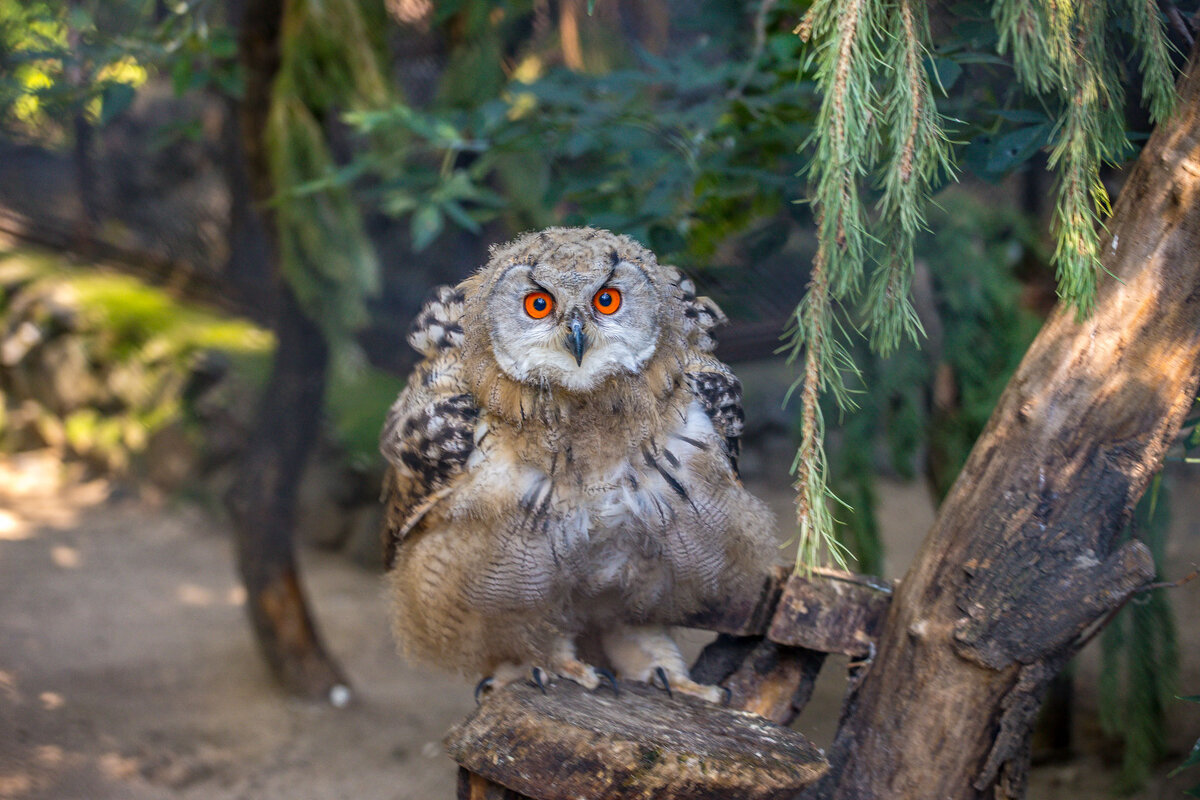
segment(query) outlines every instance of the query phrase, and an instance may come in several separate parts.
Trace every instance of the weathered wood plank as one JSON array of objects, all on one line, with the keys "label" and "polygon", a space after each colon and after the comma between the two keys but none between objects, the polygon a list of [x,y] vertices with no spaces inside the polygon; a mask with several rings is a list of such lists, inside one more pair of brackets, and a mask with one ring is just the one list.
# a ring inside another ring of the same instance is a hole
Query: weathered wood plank
[{"label": "weathered wood plank", "polygon": [[883,624],[891,599],[891,587],[877,579],[848,573],[825,571],[808,578],[793,574],[787,581],[767,634],[769,639],[778,643],[828,653],[837,653],[857,657],[870,656]]},{"label": "weathered wood plank", "polygon": [[730,692],[728,707],[755,713],[781,725],[790,724],[809,701],[826,654],[816,651],[780,645],[760,637],[735,637],[723,634],[703,649],[691,671],[693,679],[701,683],[725,686]]},{"label": "weathered wood plank", "polygon": [[452,729],[446,741],[449,754],[466,770],[538,800],[645,798],[671,800],[738,797],[753,800],[790,797],[820,777],[828,767],[822,755],[803,735],[754,715],[675,695],[641,684],[621,682],[619,697],[608,690],[588,691],[567,680],[549,685],[545,694],[530,685],[514,684],[489,696],[464,723]]},{"label": "weathered wood plank", "polygon": [[786,725],[793,721],[809,700],[825,657],[825,653],[799,648],[783,646],[764,639],[751,652],[736,671],[721,684],[730,690],[730,706],[762,716],[780,725]]},{"label": "weathered wood plank", "polygon": [[457,792],[457,800],[531,800],[526,796],[515,792],[469,771],[461,766],[458,771]]}]

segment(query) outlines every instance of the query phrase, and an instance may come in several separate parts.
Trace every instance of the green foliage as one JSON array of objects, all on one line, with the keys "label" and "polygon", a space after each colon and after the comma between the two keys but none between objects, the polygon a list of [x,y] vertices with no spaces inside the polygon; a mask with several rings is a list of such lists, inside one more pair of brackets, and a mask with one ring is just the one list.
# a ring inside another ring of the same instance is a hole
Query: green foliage
[{"label": "green foliage", "polygon": [[[0,424],[0,442],[9,448],[19,442],[16,417],[23,416],[37,428],[43,441],[59,442],[75,454],[111,471],[126,472],[157,431],[186,415],[187,409],[183,395],[194,360],[207,351],[228,353],[239,381],[251,380],[264,372],[273,343],[270,335],[255,326],[178,303],[162,291],[123,275],[69,268],[60,258],[23,250],[0,254],[0,284],[9,290],[0,300],[0,330],[12,330],[26,322],[43,332],[40,342],[8,368],[9,398],[21,413],[5,415],[8,424]],[[58,387],[60,381],[71,381],[71,387]],[[28,419],[31,408],[38,416]]]},{"label": "green foliage", "polygon": [[[1196,766],[1200,764],[1200,740],[1197,741],[1188,756],[1182,764],[1173,770],[1170,774],[1172,777],[1182,771]],[[1200,797],[1200,783],[1184,792],[1185,796],[1196,797]],[[1200,703],[1200,695],[1194,695],[1178,698],[1185,701],[1195,703]]]},{"label": "green foliage", "polygon": [[173,89],[177,95],[200,90],[214,90],[233,97],[239,97],[243,91],[242,76],[238,59],[236,33],[222,18],[222,4],[217,0],[184,0],[168,4],[166,16],[156,27],[144,31],[139,44],[146,58],[170,76]]},{"label": "green foliage", "polygon": [[[1167,754],[1165,712],[1173,697],[1178,676],[1179,660],[1174,619],[1166,592],[1159,590],[1134,598],[1105,628],[1102,640],[1102,664],[1100,684],[1100,719],[1105,732],[1123,741],[1124,753],[1118,790],[1127,793],[1138,790],[1150,775],[1151,768]],[[1167,520],[1166,493],[1160,476],[1156,477],[1137,507],[1128,536],[1135,536],[1149,547],[1160,570],[1165,561]],[[1156,570],[1156,580],[1163,580]]]},{"label": "green foliage", "polygon": [[79,115],[93,123],[106,124],[128,107],[137,88],[147,79],[147,68],[115,32],[138,18],[146,3],[135,1],[103,3],[97,1],[76,3],[15,0],[0,0],[0,130],[59,144],[67,138],[67,122]]},{"label": "green foliage", "polygon": [[326,132],[339,110],[368,108],[382,104],[390,94],[382,66],[370,45],[371,35],[359,0],[297,0],[285,4],[279,72],[275,80],[265,136],[276,197],[274,203],[282,270],[308,315],[322,326],[328,340],[336,347],[348,346],[351,334],[367,321],[366,300],[378,288],[378,267],[372,243],[367,237],[358,205],[346,186],[326,180],[335,167]]},{"label": "green foliage", "polygon": [[[731,235],[786,207],[788,175],[802,166],[794,145],[811,133],[811,83],[797,80],[795,38],[784,30],[770,35],[749,71],[725,55],[723,41],[704,43],[666,59],[644,52],[608,55],[618,66],[599,75],[547,68],[537,42],[526,45],[508,78],[472,104],[442,96],[440,105],[427,110],[401,104],[386,111],[349,114],[349,122],[371,140],[386,139],[388,148],[374,147],[338,175],[346,183],[367,175],[383,209],[409,220],[415,248],[428,247],[451,225],[473,231],[499,217],[512,231],[555,224],[590,224],[610,227],[644,241],[665,259],[684,257],[703,262]],[[504,35],[495,25],[469,28],[478,37]],[[445,80],[459,80],[453,57]],[[516,2],[502,19],[508,20],[523,7]],[[458,47],[475,48],[476,40],[467,36]]]}]

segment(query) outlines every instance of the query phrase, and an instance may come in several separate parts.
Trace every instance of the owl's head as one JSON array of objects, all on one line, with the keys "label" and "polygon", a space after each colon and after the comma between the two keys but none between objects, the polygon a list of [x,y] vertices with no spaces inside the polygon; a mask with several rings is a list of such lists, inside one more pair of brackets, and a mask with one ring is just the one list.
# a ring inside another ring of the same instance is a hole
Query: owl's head
[{"label": "owl's head", "polygon": [[487,266],[467,282],[477,284],[468,294],[464,337],[486,336],[499,368],[508,376],[523,383],[564,388],[575,393],[589,391],[614,375],[638,373],[654,355],[662,337],[664,314],[673,297],[653,254],[627,237],[592,228],[553,228],[523,235],[509,244],[494,248]]}]

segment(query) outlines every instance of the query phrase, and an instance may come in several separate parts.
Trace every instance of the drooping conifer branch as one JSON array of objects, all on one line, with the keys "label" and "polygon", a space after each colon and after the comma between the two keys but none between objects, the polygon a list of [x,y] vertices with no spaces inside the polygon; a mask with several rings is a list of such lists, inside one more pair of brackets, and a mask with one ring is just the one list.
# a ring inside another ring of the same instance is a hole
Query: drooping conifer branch
[{"label": "drooping conifer branch", "polygon": [[1171,64],[1168,41],[1165,34],[1165,25],[1156,0],[1127,0],[1133,31],[1133,41],[1135,49],[1140,55],[1139,68],[1143,77],[1143,97],[1154,123],[1161,123],[1172,113],[1176,98],[1174,87],[1174,70]]},{"label": "drooping conifer branch", "polygon": [[1056,246],[1052,262],[1055,266],[1059,297],[1075,307],[1081,316],[1091,312],[1099,269],[1099,229],[1111,211],[1108,196],[1099,175],[1102,162],[1114,162],[1128,148],[1123,119],[1123,95],[1112,54],[1106,40],[1104,20],[1106,9],[1102,2],[1087,1],[1072,7],[1073,59],[1063,72],[1061,82],[1064,103],[1048,162],[1049,169],[1059,171],[1060,182],[1053,222]]},{"label": "drooping conifer branch", "polygon": [[865,262],[866,246],[865,214],[859,193],[859,181],[868,173],[875,150],[878,114],[871,73],[879,56],[873,35],[879,24],[880,5],[877,0],[817,0],[795,32],[806,40],[815,40],[816,79],[823,96],[816,127],[815,154],[809,170],[818,230],[818,249],[806,295],[797,308],[789,332],[792,359],[803,352],[804,370],[799,382],[803,431],[794,463],[798,530],[797,569],[809,569],[818,562],[823,544],[837,562],[844,562],[834,538],[824,445],[824,421],[819,402],[822,393],[829,391],[843,410],[852,407],[842,370],[857,371],[845,345],[846,337],[834,320],[840,302],[858,290]]},{"label": "drooping conifer branch", "polygon": [[914,241],[924,224],[927,199],[940,175],[952,173],[949,143],[943,131],[925,61],[927,55],[928,25],[925,5],[907,0],[900,0],[888,16],[890,25],[884,61],[900,67],[884,74],[883,129],[892,133],[885,146],[889,149],[881,181],[883,193],[878,205],[885,247],[867,293],[864,311],[873,346],[884,356],[892,352],[906,336],[917,342],[923,330],[910,299]]},{"label": "drooping conifer branch", "polygon": [[1049,22],[1041,0],[1000,0],[993,5],[993,18],[998,34],[998,49],[1000,53],[1011,52],[1014,69],[1021,84],[1035,92],[1049,91],[1053,89],[1061,58],[1053,54]]},{"label": "drooping conifer branch", "polygon": [[823,96],[816,124],[816,153],[809,169],[814,205],[819,209],[818,236],[824,250],[831,296],[837,300],[856,290],[865,264],[866,233],[864,208],[859,195],[859,180],[868,173],[878,140],[878,108],[872,80],[879,53],[873,38],[879,26],[879,0],[819,0],[810,9],[799,32],[818,41],[816,79]]},{"label": "drooping conifer branch", "polygon": [[[911,279],[913,241],[923,222],[923,208],[939,170],[949,170],[948,149],[933,99],[933,89],[925,65],[927,30],[926,9],[910,0],[820,0],[812,6],[796,32],[815,41],[816,80],[823,96],[816,127],[814,155],[809,172],[818,230],[818,248],[810,284],[790,330],[793,356],[804,350],[805,367],[799,383],[803,432],[794,467],[800,546],[796,561],[806,567],[816,563],[823,546],[838,563],[843,560],[834,536],[829,500],[835,500],[827,485],[821,394],[829,393],[842,411],[854,408],[845,377],[860,374],[849,352],[847,332],[836,316],[846,304],[859,299],[870,239],[859,183],[869,175],[886,140],[888,151],[878,181],[884,191],[880,203],[891,250],[872,278],[866,309],[877,344],[892,350],[903,335],[919,336],[920,326],[908,296]],[[882,83],[882,97],[874,82],[874,71],[884,62],[898,65]]]},{"label": "drooping conifer branch", "polygon": [[833,536],[834,521],[829,505],[829,500],[836,500],[829,489],[827,478],[827,460],[824,446],[825,426],[819,396],[829,388],[844,409],[852,405],[841,375],[843,369],[855,369],[853,361],[841,340],[845,338],[844,331],[835,331],[835,311],[830,293],[824,248],[816,255],[806,295],[796,310],[789,333],[792,341],[791,361],[804,350],[804,375],[798,381],[802,424],[801,441],[792,465],[797,511],[797,570],[810,574],[813,566],[821,562],[823,549],[840,565],[845,567],[844,548]]},{"label": "drooping conifer branch", "polygon": [[[942,171],[951,172],[949,147],[935,103],[928,61],[927,8],[921,0],[816,0],[795,32],[815,45],[809,56],[822,99],[813,137],[813,158],[808,172],[818,231],[818,248],[812,281],[789,330],[793,356],[804,353],[805,366],[798,382],[804,429],[795,467],[803,560],[815,552],[804,536],[832,542],[831,515],[818,509],[831,497],[824,482],[823,424],[818,402],[822,393],[830,393],[843,411],[851,407],[845,374],[857,375],[837,316],[849,301],[861,300],[873,348],[887,354],[906,336],[919,337],[920,325],[909,300],[914,239],[923,225],[925,205]],[[1059,295],[1084,315],[1091,308],[1099,275],[1099,236],[1110,204],[1099,174],[1103,162],[1115,162],[1128,148],[1123,121],[1123,91],[1114,49],[1106,38],[1106,25],[1117,12],[1115,0],[995,0],[992,9],[1001,54],[1010,52],[1018,82],[1028,92],[1044,96],[1058,117],[1051,137],[1050,168],[1059,174],[1054,224]],[[1147,102],[1156,121],[1168,115],[1173,101],[1172,67],[1161,16],[1152,0],[1121,0],[1140,56]],[[864,296],[859,293],[871,243],[859,183],[873,173],[879,190],[879,262]]]}]

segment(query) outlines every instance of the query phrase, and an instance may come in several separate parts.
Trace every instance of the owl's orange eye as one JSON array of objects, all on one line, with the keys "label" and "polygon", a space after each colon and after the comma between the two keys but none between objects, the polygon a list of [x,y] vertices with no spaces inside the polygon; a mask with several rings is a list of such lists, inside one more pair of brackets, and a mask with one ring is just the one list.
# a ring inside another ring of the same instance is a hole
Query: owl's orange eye
[{"label": "owl's orange eye", "polygon": [[621,302],[621,293],[615,288],[609,286],[598,291],[593,298],[593,303],[596,309],[602,313],[607,315],[616,312],[620,306]]},{"label": "owl's orange eye", "polygon": [[541,319],[550,314],[554,306],[554,300],[548,293],[539,291],[528,294],[524,301],[524,307],[527,314],[534,319]]}]

